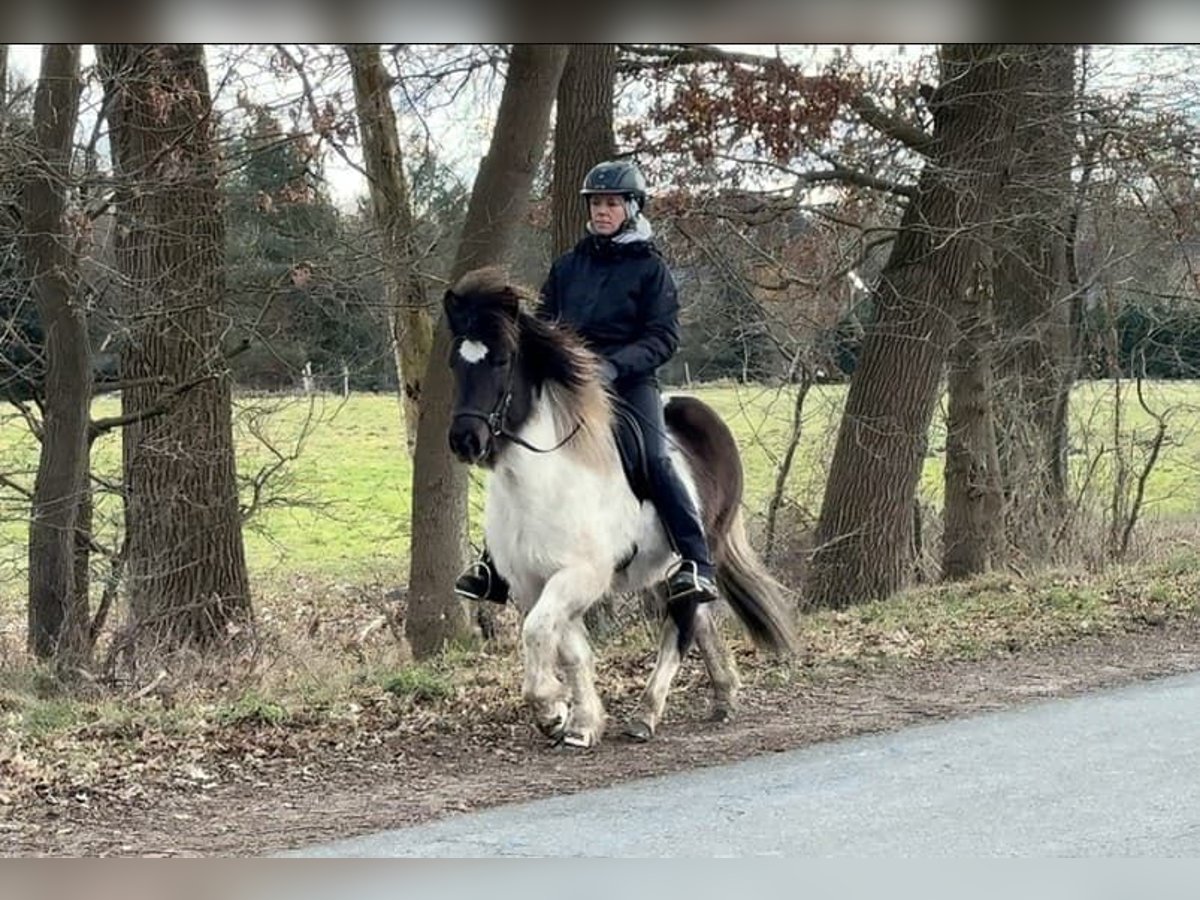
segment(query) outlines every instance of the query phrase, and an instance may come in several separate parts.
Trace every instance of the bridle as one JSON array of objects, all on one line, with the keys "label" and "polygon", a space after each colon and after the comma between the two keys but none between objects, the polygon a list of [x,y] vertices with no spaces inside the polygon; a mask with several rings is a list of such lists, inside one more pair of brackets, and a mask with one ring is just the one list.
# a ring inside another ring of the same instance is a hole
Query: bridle
[{"label": "bridle", "polygon": [[478,410],[470,409],[455,410],[453,417],[475,418],[485,422],[493,441],[501,438],[505,438],[534,453],[545,454],[557,451],[570,442],[581,429],[582,421],[577,420],[574,427],[565,437],[552,447],[546,448],[539,448],[513,432],[506,429],[505,425],[513,397],[518,356],[514,355],[509,370],[505,390],[491,411],[486,413]]}]

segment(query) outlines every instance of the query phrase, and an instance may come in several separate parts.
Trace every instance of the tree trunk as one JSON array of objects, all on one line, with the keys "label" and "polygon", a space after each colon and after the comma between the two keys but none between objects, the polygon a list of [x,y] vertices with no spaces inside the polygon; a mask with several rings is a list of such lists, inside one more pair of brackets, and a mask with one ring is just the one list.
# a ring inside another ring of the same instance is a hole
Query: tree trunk
[{"label": "tree trunk", "polygon": [[1009,543],[1019,554],[1044,561],[1065,513],[1067,480],[1067,404],[1073,380],[1070,289],[1066,254],[1072,203],[1071,169],[1074,151],[1074,45],[1038,45],[1027,50],[1017,62],[1015,75],[1024,85],[1014,98],[1022,106],[1013,176],[1003,195],[996,233],[995,309],[1000,341],[996,367],[997,427]]},{"label": "tree trunk", "polygon": [[923,171],[875,293],[876,317],[864,337],[859,366],[852,377],[820,516],[807,593],[809,604],[833,608],[887,597],[905,584],[911,573],[914,535],[912,509],[958,301],[972,271],[978,250],[975,229],[992,217],[1013,138],[1005,94],[1008,81],[1007,54],[1002,45],[945,45],[941,51],[941,84],[932,101],[935,128],[929,160]]},{"label": "tree trunk", "polygon": [[[414,457],[410,591],[406,634],[415,655],[421,658],[440,652],[447,642],[467,632],[467,619],[463,606],[452,594],[452,583],[463,563],[466,538],[466,468],[455,461],[448,450],[447,437],[453,400],[453,383],[449,367],[450,335],[443,316],[438,322],[420,409],[417,445]],[[479,266],[501,262],[510,249],[517,225],[526,211],[530,189],[545,144],[550,112],[567,52],[566,45],[514,45],[492,140],[475,180],[460,243],[452,271],[452,280]]]},{"label": "tree trunk", "polygon": [[8,112],[8,45],[0,42],[0,137],[7,132]]},{"label": "tree trunk", "polygon": [[401,408],[405,423],[408,450],[411,456],[415,448],[422,379],[427,369],[434,328],[423,285],[417,273],[418,254],[411,205],[394,111],[389,100],[390,79],[383,65],[378,45],[347,45],[345,49],[352,68],[357,113],[369,183],[375,225],[380,237],[381,259],[385,265],[387,314],[399,384]]},{"label": "tree trunk", "polygon": [[952,348],[948,379],[948,415],[945,472],[945,502],[942,575],[946,579],[961,579],[987,571],[993,566],[1003,532],[1001,515],[1003,499],[995,434],[991,350],[991,255],[984,246],[977,270],[979,276],[975,289],[964,293],[957,322],[957,334]]},{"label": "tree trunk", "polygon": [[37,308],[45,333],[46,374],[42,441],[33,497],[29,536],[29,647],[40,658],[56,657],[61,670],[70,670],[86,662],[89,655],[89,607],[86,593],[76,590],[75,540],[81,499],[86,491],[88,452],[87,430],[91,381],[85,314],[76,294],[78,269],[65,218],[71,154],[81,86],[79,45],[45,45],[35,100],[34,126],[37,149],[23,191],[22,243]]},{"label": "tree trunk", "polygon": [[[616,151],[613,129],[613,100],[616,72],[616,44],[572,44],[558,85],[553,148],[553,169],[551,199],[552,225],[552,259],[571,249],[581,236],[588,217],[587,205],[580,191],[587,172],[598,163],[612,158]],[[601,636],[614,632],[618,622],[615,597],[608,597],[593,605],[585,614],[585,624],[592,635]]]},{"label": "tree trunk", "polygon": [[554,161],[551,203],[553,227],[552,253],[555,259],[575,244],[588,217],[587,206],[580,192],[586,174],[595,164],[612,158],[616,151],[613,129],[613,107],[617,57],[615,44],[572,44],[559,84],[554,137]]},{"label": "tree trunk", "polygon": [[214,123],[202,46],[160,44],[156,45],[100,45],[97,56],[113,97],[110,113],[114,166],[120,183],[116,251],[128,329],[122,360],[122,379],[135,385],[122,391],[123,453],[130,607],[140,637],[172,647],[193,643],[204,646],[222,641],[232,625],[250,620],[251,608],[241,526],[232,434],[231,385],[220,345],[224,323],[223,223],[219,204]]}]

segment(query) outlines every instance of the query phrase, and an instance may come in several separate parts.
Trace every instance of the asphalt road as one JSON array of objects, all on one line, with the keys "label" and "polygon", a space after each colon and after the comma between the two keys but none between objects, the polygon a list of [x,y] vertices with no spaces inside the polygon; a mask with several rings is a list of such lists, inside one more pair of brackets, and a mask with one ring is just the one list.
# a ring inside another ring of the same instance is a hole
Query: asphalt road
[{"label": "asphalt road", "polygon": [[1196,673],[1069,699],[1041,702],[1006,711],[815,746],[724,766],[633,782],[605,789],[456,816],[430,824],[308,848],[289,855],[466,857],[529,856],[709,857],[714,856],[1200,856],[1200,673]]}]

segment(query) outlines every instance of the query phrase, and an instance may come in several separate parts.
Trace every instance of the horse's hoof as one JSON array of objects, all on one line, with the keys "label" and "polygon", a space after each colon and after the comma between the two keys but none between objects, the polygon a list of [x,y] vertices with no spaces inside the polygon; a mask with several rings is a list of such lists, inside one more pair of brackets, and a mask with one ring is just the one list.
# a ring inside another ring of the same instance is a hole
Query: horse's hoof
[{"label": "horse's hoof", "polygon": [[554,745],[562,750],[583,750],[590,749],[594,746],[596,742],[593,736],[582,732],[574,731],[564,731]]},{"label": "horse's hoof", "polygon": [[723,704],[713,706],[709,716],[709,721],[715,723],[725,723],[730,721],[734,718],[735,712],[733,707]]},{"label": "horse's hoof", "polygon": [[651,740],[653,736],[653,728],[646,722],[639,720],[633,720],[625,726],[622,733],[625,737],[631,741],[639,743],[645,743]]}]

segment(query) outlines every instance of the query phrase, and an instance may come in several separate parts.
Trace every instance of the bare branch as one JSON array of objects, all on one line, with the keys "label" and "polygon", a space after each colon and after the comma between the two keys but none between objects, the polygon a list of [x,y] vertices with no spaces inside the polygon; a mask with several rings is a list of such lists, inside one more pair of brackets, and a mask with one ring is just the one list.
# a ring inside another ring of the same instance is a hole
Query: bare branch
[{"label": "bare branch", "polygon": [[883,134],[901,142],[910,149],[923,155],[929,152],[933,139],[931,135],[916,125],[893,116],[882,109],[866,94],[860,93],[851,98],[850,104],[864,122]]},{"label": "bare branch", "polygon": [[125,414],[93,420],[89,425],[89,441],[93,441],[98,437],[114,429],[169,413],[187,393],[199,386],[219,376],[215,373],[210,373],[189,380],[178,385],[162,395],[152,404],[140,410]]}]

